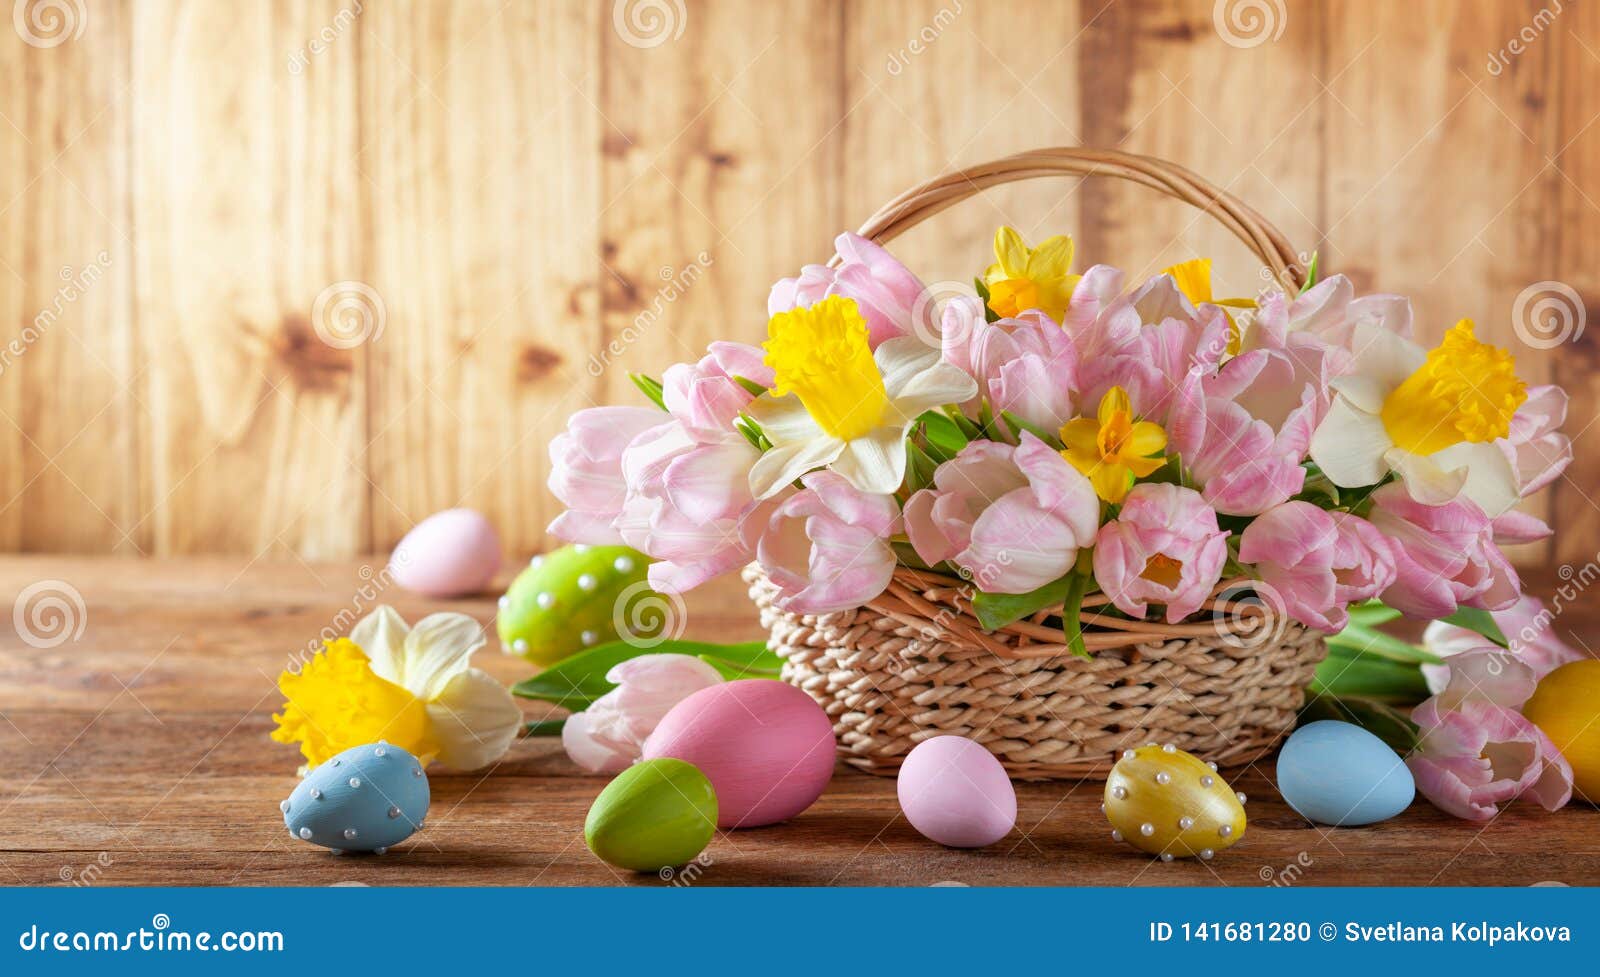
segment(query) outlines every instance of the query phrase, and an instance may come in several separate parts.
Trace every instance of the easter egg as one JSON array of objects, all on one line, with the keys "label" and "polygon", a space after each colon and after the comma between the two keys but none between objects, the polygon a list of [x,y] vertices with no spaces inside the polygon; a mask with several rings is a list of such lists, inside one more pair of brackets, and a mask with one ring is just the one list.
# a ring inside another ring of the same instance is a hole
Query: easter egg
[{"label": "easter egg", "polygon": [[419,522],[400,540],[389,561],[389,571],[394,581],[404,588],[427,596],[445,598],[477,593],[488,585],[500,567],[501,555],[498,535],[486,517],[472,509],[456,508],[436,513]]},{"label": "easter egg", "polygon": [[989,845],[1006,836],[1015,825],[1017,809],[1015,790],[1001,762],[980,744],[961,736],[947,735],[932,737],[915,746],[904,760],[897,777],[897,792],[900,808],[914,828],[926,838],[948,847],[973,848]]},{"label": "easter egg", "polygon": [[1277,786],[1288,805],[1312,822],[1335,826],[1359,826],[1386,820],[1404,811],[1416,795],[1412,774],[1398,755],[1376,735],[1354,724],[1324,719],[1299,728],[1286,741],[1279,754],[1276,767]]},{"label": "easter egg", "polygon": [[1560,666],[1543,677],[1523,709],[1524,715],[1549,737],[1571,766],[1574,777],[1574,797],[1600,804],[1600,660],[1585,659]]},{"label": "easter egg", "polygon": [[1176,857],[1197,856],[1205,860],[1236,843],[1245,831],[1244,795],[1235,793],[1212,765],[1170,745],[1151,744],[1123,752],[1106,779],[1103,808],[1113,828],[1112,837],[1169,861]]},{"label": "easter egg", "polygon": [[831,722],[822,708],[803,691],[775,679],[747,679],[712,686],[693,693],[669,711],[643,745],[644,758],[674,757],[692,764],[705,774],[715,789],[719,808],[718,827],[752,827],[779,822],[798,815],[816,801],[832,777],[836,747]]},{"label": "easter egg", "polygon": [[500,599],[496,626],[504,650],[540,665],[550,665],[586,647],[624,637],[648,647],[654,638],[681,625],[681,608],[650,588],[646,580],[648,558],[626,546],[590,546],[579,544],[561,548],[533,558]]},{"label": "easter egg", "polygon": [[383,742],[353,747],[331,758],[310,772],[279,807],[291,836],[336,851],[369,851],[380,854],[421,828],[431,800],[427,776],[414,756],[398,747]]},{"label": "easter egg", "polygon": [[617,867],[637,871],[652,871],[686,864],[701,853],[714,835],[718,814],[718,801],[709,779],[691,764],[670,757],[639,762],[620,773],[597,797],[585,821],[585,841],[594,855]]}]

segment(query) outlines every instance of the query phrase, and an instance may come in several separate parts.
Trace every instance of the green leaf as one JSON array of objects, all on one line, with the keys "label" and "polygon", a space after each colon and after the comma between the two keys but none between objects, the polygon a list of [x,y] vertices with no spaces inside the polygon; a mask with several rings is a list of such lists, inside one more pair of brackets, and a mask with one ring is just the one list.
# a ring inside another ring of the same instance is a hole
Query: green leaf
[{"label": "green leaf", "polygon": [[1363,654],[1369,654],[1407,664],[1429,663],[1433,665],[1442,661],[1440,657],[1412,643],[1359,623],[1351,622],[1344,630],[1328,638],[1327,643],[1330,648],[1339,648]]},{"label": "green leaf", "polygon": [[1062,447],[1056,436],[1033,424],[1022,419],[1009,411],[1002,411],[1001,417],[1016,431],[1027,431],[1051,447],[1058,450]]},{"label": "green leaf", "polygon": [[748,392],[758,397],[767,392],[768,388],[754,381],[744,377],[735,375],[731,378]]},{"label": "green leaf", "polygon": [[766,667],[765,644],[761,642],[732,645],[680,640],[666,640],[649,647],[640,647],[624,641],[609,642],[576,654],[513,686],[510,691],[517,696],[544,701],[575,711],[581,711],[615,687],[604,676],[617,664],[643,655],[669,653],[714,657],[731,666]]},{"label": "green leaf", "polygon": [[531,722],[524,725],[522,737],[543,737],[560,736],[567,717],[561,717],[537,722]]},{"label": "green leaf", "polygon": [[763,430],[759,423],[746,414],[741,414],[735,419],[734,426],[751,444],[759,450],[764,451],[772,447],[770,440],[766,438]]},{"label": "green leaf", "polygon": [[1416,747],[1418,730],[1401,711],[1388,704],[1359,696],[1338,697],[1322,695],[1308,702],[1300,714],[1300,725],[1319,720],[1336,720],[1360,726],[1377,736],[1403,757]]},{"label": "green leaf", "polygon": [[1509,644],[1504,634],[1489,612],[1478,608],[1458,607],[1456,612],[1439,620],[1468,629],[1484,637],[1503,648],[1508,648]]},{"label": "green leaf", "polygon": [[1073,573],[1028,593],[1022,594],[998,594],[979,591],[973,597],[972,604],[974,612],[983,628],[988,631],[993,631],[1026,617],[1040,610],[1063,602],[1066,598],[1072,583]]},{"label": "green leaf", "polygon": [[990,292],[986,284],[981,277],[974,279],[976,291],[982,302],[986,322],[992,323],[998,321],[1000,316],[989,307]]},{"label": "green leaf", "polygon": [[929,455],[940,462],[954,458],[968,443],[970,439],[959,424],[950,417],[936,410],[929,410],[919,417],[918,424],[929,449]]},{"label": "green leaf", "polygon": [[646,375],[630,373],[628,378],[659,408],[665,411],[663,388],[660,382]]},{"label": "green leaf", "polygon": [[932,484],[939,462],[929,456],[925,449],[913,440],[908,440],[906,444],[908,452],[908,462],[907,483],[909,491],[913,492]]},{"label": "green leaf", "polygon": [[1303,295],[1317,283],[1318,279],[1319,252],[1313,252],[1310,260],[1307,266],[1305,283],[1302,287],[1299,294]]},{"label": "green leaf", "polygon": [[1353,606],[1349,610],[1350,623],[1362,625],[1368,627],[1376,627],[1396,619],[1401,616],[1401,612],[1388,606],[1377,600],[1372,600]]},{"label": "green leaf", "polygon": [[703,645],[712,650],[699,653],[698,657],[719,670],[725,679],[732,680],[744,678],[777,678],[781,672],[782,658],[770,650],[764,641],[727,645]]},{"label": "green leaf", "polygon": [[1403,663],[1373,655],[1353,653],[1343,649],[1331,649],[1328,658],[1318,665],[1309,689],[1314,694],[1340,697],[1357,696],[1399,704],[1413,704],[1427,697],[1429,692],[1418,665]]}]

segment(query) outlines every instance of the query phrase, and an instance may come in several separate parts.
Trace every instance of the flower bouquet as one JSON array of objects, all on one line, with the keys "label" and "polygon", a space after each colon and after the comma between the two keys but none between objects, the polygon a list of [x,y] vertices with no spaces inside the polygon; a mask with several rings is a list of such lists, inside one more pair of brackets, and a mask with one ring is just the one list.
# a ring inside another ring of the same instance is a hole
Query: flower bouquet
[{"label": "flower bouquet", "polygon": [[[675,594],[742,567],[786,677],[828,709],[847,760],[868,770],[891,770],[917,741],[944,732],[979,740],[1018,777],[1103,775],[1120,749],[1154,740],[1231,763],[1249,762],[1290,730],[1329,635],[1379,601],[1407,615],[1473,626],[1519,599],[1520,583],[1499,545],[1541,538],[1549,529],[1512,507],[1555,477],[1571,454],[1560,434],[1560,391],[1524,385],[1508,352],[1482,342],[1464,319],[1430,350],[1413,340],[1410,302],[1395,295],[1356,296],[1349,280],[1300,267],[1282,237],[1245,206],[1171,164],[1122,154],[1048,149],[940,178],[897,199],[857,234],[839,236],[836,259],[773,286],[764,343],[714,342],[703,359],[635,379],[654,406],[585,409],[552,444],[552,490],[566,506],[551,531],[569,542],[630,545],[651,556],[650,585]],[[1047,173],[1106,174],[1136,181],[1205,208],[1253,248],[1280,284],[1248,299],[1214,296],[1208,260],[1187,261],[1141,283],[1104,264],[1076,270],[1071,239],[1055,236],[1034,246],[1005,226],[969,295],[926,285],[878,243],[980,188]]]}]

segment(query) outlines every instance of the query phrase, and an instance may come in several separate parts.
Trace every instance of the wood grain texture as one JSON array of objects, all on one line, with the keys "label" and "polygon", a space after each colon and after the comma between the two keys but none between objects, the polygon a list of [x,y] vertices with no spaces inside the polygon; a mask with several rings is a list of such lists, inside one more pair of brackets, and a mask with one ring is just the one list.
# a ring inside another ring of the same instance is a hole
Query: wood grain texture
[{"label": "wood grain texture", "polygon": [[[85,597],[85,629],[77,641],[47,649],[32,648],[10,627],[0,628],[0,884],[323,885],[347,880],[379,885],[667,885],[659,876],[618,873],[592,857],[581,840],[583,818],[606,779],[579,775],[554,740],[524,740],[488,772],[432,776],[433,802],[425,832],[384,858],[336,857],[287,837],[276,803],[294,787],[298,753],[267,738],[279,700],[273,680],[295,651],[356,603],[369,582],[360,564],[211,558],[153,562],[58,557],[0,558],[0,593],[46,577],[70,581]],[[1578,805],[1552,815],[1520,803],[1485,825],[1449,819],[1420,800],[1395,820],[1364,829],[1316,829],[1292,813],[1273,789],[1273,763],[1225,773],[1249,798],[1250,827],[1241,843],[1213,861],[1161,864],[1110,841],[1099,807],[1100,783],[1019,784],[1019,827],[989,850],[946,850],[919,837],[898,812],[893,782],[840,767],[822,800],[792,823],[718,835],[689,884],[923,885],[946,880],[974,885],[1259,885],[1279,880],[1299,885],[1600,883],[1600,856],[1592,842],[1600,813]],[[691,595],[690,634],[729,640],[761,637],[755,613],[734,580]],[[492,597],[437,603],[390,591],[379,595],[412,620],[433,610],[455,609],[492,621]],[[486,651],[475,661],[508,682],[532,671],[522,661]],[[1570,637],[1597,624],[1593,608],[1576,607],[1556,622]],[[545,707],[528,703],[528,718],[543,718]],[[1539,578],[1532,588],[1545,593],[1553,578]]]},{"label": "wood grain texture", "polygon": [[[1592,557],[1600,547],[1596,419],[1595,338],[1531,345],[1516,330],[1517,297],[1551,280],[1573,290],[1587,315],[1600,295],[1591,266],[1600,184],[1593,92],[1600,59],[1593,11],[1535,0],[1297,1],[1255,26],[1217,22],[1217,5],[1193,0],[811,0],[789,4],[687,0],[656,21],[632,6],[571,0],[449,2],[127,0],[91,4],[82,31],[38,47],[9,30],[0,51],[0,348],[50,309],[54,323],[20,355],[0,360],[0,548],[10,551],[341,556],[386,550],[415,521],[445,506],[475,505],[496,521],[511,555],[547,547],[546,445],[575,408],[636,399],[625,375],[696,356],[710,338],[759,338],[770,282],[829,255],[834,234],[857,225],[891,195],[946,168],[1031,147],[1070,142],[1165,155],[1239,194],[1361,288],[1409,293],[1426,340],[1463,315],[1516,352],[1526,375],[1570,388],[1579,461],[1535,509],[1558,526],[1557,540],[1515,554],[1525,564]],[[1070,231],[1082,263],[1112,260],[1136,275],[1200,253],[1215,257],[1219,290],[1246,295],[1261,284],[1256,264],[1212,222],[1133,186],[1043,180],[988,192],[907,235],[895,248],[931,283],[966,282],[988,259],[994,225],[1008,220],[1032,238]],[[317,332],[355,328],[340,298],[384,311],[348,349]],[[81,272],[105,252],[108,267],[56,315],[62,268]]]}]

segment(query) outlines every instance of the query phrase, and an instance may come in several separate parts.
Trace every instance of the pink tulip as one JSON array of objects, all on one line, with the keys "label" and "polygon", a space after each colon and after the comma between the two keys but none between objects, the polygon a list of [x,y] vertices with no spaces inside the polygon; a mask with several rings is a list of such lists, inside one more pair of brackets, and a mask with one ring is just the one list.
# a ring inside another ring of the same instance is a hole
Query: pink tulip
[{"label": "pink tulip", "polygon": [[1267,423],[1253,418],[1243,407],[1231,401],[1214,397],[1208,401],[1200,446],[1185,457],[1192,477],[1203,489],[1203,497],[1219,512],[1235,515],[1257,515],[1297,494],[1303,487],[1305,472],[1302,463],[1313,431],[1314,405],[1309,393],[1301,409],[1292,413],[1281,431],[1275,433]]},{"label": "pink tulip", "polygon": [[743,378],[764,386],[772,386],[773,370],[764,364],[762,349],[739,343],[717,342],[711,344],[708,354],[695,364],[681,363],[669,367],[662,376],[663,400],[668,411],[699,438],[713,438],[731,431],[735,419],[753,398],[753,394],[734,378]]},{"label": "pink tulip", "polygon": [[618,773],[640,758],[645,740],[673,707],[695,692],[724,681],[717,669],[694,656],[662,653],[639,656],[616,665],[604,677],[617,687],[594,701],[587,709],[569,717],[562,728],[562,743],[572,762],[592,773]]},{"label": "pink tulip", "polygon": [[991,441],[974,441],[935,471],[934,486],[915,493],[905,506],[906,533],[919,556],[930,565],[950,560],[965,571],[981,590],[996,593],[1026,593],[1059,579],[1073,567],[1079,549],[1093,544],[1099,519],[1099,503],[1090,482],[1049,446],[1025,431],[1017,448]]},{"label": "pink tulip", "polygon": [[1419,744],[1407,760],[1421,792],[1439,809],[1465,819],[1486,820],[1498,814],[1500,805],[1526,794],[1551,811],[1558,809],[1571,799],[1573,773],[1553,742],[1518,711],[1536,689],[1539,676],[1526,660],[1475,635],[1451,637],[1456,652],[1451,656],[1447,680],[1438,692],[1413,710],[1411,720],[1419,726]]},{"label": "pink tulip", "polygon": [[609,406],[580,410],[569,419],[567,430],[552,440],[549,449],[552,466],[548,487],[567,508],[550,524],[549,531],[559,538],[572,542],[600,545],[620,544],[621,538],[611,524],[622,509],[628,492],[621,465],[622,453],[634,438],[669,421],[666,415],[652,408]]},{"label": "pink tulip", "polygon": [[1554,532],[1549,525],[1534,515],[1513,509],[1494,518],[1491,523],[1493,540],[1502,546],[1534,542],[1547,538]]},{"label": "pink tulip", "polygon": [[1528,389],[1526,400],[1518,409],[1513,417],[1508,437],[1499,442],[1508,460],[1517,472],[1521,496],[1527,497],[1545,487],[1562,473],[1572,461],[1571,439],[1557,431],[1566,419],[1568,396],[1557,386],[1547,385]]},{"label": "pink tulip", "polygon": [[888,539],[899,529],[900,515],[893,496],[862,493],[837,473],[824,469],[802,476],[802,489],[778,504],[761,529],[755,549],[760,564],[779,591],[778,604],[797,613],[822,614],[862,606],[882,593],[889,584],[897,561]]},{"label": "pink tulip", "polygon": [[1375,596],[1394,582],[1396,571],[1390,543],[1366,520],[1344,513],[1330,513],[1307,502],[1289,501],[1266,511],[1245,528],[1240,540],[1239,561],[1253,566],[1262,581],[1272,589],[1286,614],[1308,625],[1330,633],[1340,631],[1348,621],[1348,604]]},{"label": "pink tulip", "polygon": [[841,259],[840,266],[806,265],[798,278],[782,279],[772,287],[768,302],[768,315],[808,306],[830,295],[841,295],[856,300],[867,322],[870,344],[874,349],[887,339],[910,334],[920,325],[924,335],[931,336],[933,323],[916,323],[915,315],[931,315],[932,303],[926,300],[923,283],[901,263],[880,246],[853,233],[845,233],[836,238],[835,247]]},{"label": "pink tulip", "polygon": [[1093,563],[1095,579],[1117,608],[1134,617],[1145,617],[1148,601],[1166,605],[1166,620],[1172,624],[1195,612],[1210,595],[1221,574],[1227,556],[1226,531],[1219,530],[1215,511],[1194,490],[1167,483],[1140,483],[1130,491],[1117,518],[1099,529]]},{"label": "pink tulip", "polygon": [[654,559],[648,570],[651,585],[662,592],[680,593],[747,564],[754,555],[745,535],[746,523],[770,513],[771,505],[759,506],[749,489],[748,472],[760,453],[741,435],[727,430],[714,440],[699,440],[676,421],[653,429],[636,438],[624,453],[620,464],[629,489],[624,504],[614,523],[622,541]]},{"label": "pink tulip", "polygon": [[1462,498],[1442,506],[1427,506],[1412,499],[1403,484],[1391,483],[1374,491],[1369,519],[1393,544],[1397,574],[1395,582],[1381,595],[1384,602],[1410,616],[1431,619],[1447,616],[1463,605],[1492,610],[1508,608],[1520,594],[1520,580],[1494,540],[1490,519],[1473,503]]},{"label": "pink tulip", "polygon": [[1015,318],[988,323],[979,300],[965,295],[946,304],[941,324],[942,358],[976,378],[996,417],[1005,410],[1038,427],[1054,432],[1075,414],[1072,403],[1078,368],[1078,354],[1071,337],[1056,323],[1035,309]]},{"label": "pink tulip", "polygon": [[1323,280],[1303,294],[1290,298],[1277,291],[1263,299],[1254,327],[1268,345],[1282,347],[1289,336],[1298,333],[1313,335],[1334,346],[1350,349],[1358,325],[1366,324],[1387,330],[1405,338],[1410,338],[1412,317],[1409,299],[1399,295],[1376,294],[1355,298],[1353,284],[1344,275],[1334,275]]},{"label": "pink tulip", "polygon": [[[1491,617],[1508,640],[1510,654],[1528,667],[1535,681],[1561,665],[1589,656],[1561,640],[1554,627],[1555,617],[1538,598],[1524,595],[1508,608],[1491,612]],[[1429,623],[1423,635],[1423,646],[1434,654],[1450,660],[1443,664],[1423,664],[1422,671],[1431,692],[1438,693],[1445,689],[1454,673],[1455,657],[1492,646],[1476,632],[1440,621]]]}]

